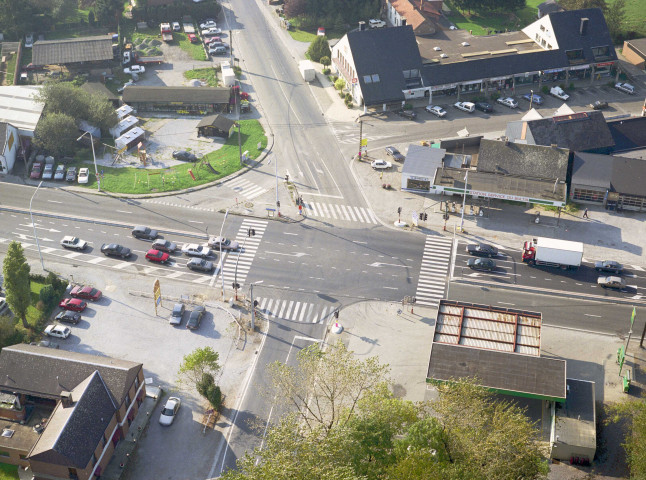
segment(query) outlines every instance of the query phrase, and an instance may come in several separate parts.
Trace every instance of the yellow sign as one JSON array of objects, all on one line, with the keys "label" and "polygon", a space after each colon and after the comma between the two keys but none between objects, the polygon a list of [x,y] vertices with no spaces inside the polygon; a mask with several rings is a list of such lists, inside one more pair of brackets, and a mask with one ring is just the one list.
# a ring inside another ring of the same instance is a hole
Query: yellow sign
[{"label": "yellow sign", "polygon": [[363,146],[367,146],[368,140],[367,138],[362,138],[364,139],[361,139],[360,145]]},{"label": "yellow sign", "polygon": [[158,279],[154,282],[153,290],[155,306],[155,311],[157,315],[157,306],[162,304],[161,303],[161,292],[160,283]]}]

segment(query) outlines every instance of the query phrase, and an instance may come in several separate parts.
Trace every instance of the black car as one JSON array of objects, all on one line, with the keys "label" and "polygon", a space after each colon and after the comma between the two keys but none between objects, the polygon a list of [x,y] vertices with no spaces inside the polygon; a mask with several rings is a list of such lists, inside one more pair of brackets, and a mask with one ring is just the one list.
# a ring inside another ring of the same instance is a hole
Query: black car
[{"label": "black car", "polygon": [[185,150],[181,150],[179,151],[173,151],[172,155],[174,159],[190,162],[195,162],[199,159],[197,159],[196,155],[195,155]]},{"label": "black car", "polygon": [[152,240],[156,239],[158,235],[157,231],[148,227],[142,226],[136,226],[131,232],[133,237],[140,239],[145,239]]},{"label": "black car", "polygon": [[405,110],[403,109],[396,112],[399,116],[412,120],[416,119],[417,115],[413,110]]},{"label": "black car", "polygon": [[202,306],[196,306],[194,310],[190,314],[189,318],[186,324],[186,328],[191,329],[197,329],[201,322],[202,318],[205,313],[205,308]]},{"label": "black car", "polygon": [[608,108],[608,102],[604,101],[601,101],[597,100],[588,106],[594,110],[600,110]]},{"label": "black car", "polygon": [[77,175],[77,168],[73,166],[69,167],[66,173],[66,178],[65,176],[66,181],[71,182],[72,182],[76,181]]},{"label": "black car", "polygon": [[173,242],[167,240],[161,239],[156,239],[152,244],[151,248],[157,250],[170,254],[175,252],[177,249],[177,244]]},{"label": "black car", "polygon": [[490,113],[494,111],[493,106],[490,104],[486,102],[476,102],[475,104],[475,108],[486,113]]},{"label": "black car", "polygon": [[395,160],[401,162],[405,160],[404,154],[403,156],[398,149],[392,146],[386,146],[385,149],[386,154],[390,156]]},{"label": "black car", "polygon": [[55,320],[61,322],[74,324],[78,324],[81,319],[81,315],[75,312],[66,310],[61,312],[56,315]]},{"label": "black car", "polygon": [[123,258],[127,258],[132,254],[130,249],[119,244],[112,244],[103,244],[101,248],[102,253],[107,256],[114,256]]},{"label": "black car", "polygon": [[497,267],[495,261],[488,258],[473,258],[468,260],[467,264],[469,268],[476,270],[484,270],[491,271]]},{"label": "black car", "polygon": [[599,261],[595,262],[595,269],[600,272],[606,272],[618,274],[623,270],[623,265],[615,261],[609,260],[605,260],[603,261]]},{"label": "black car", "polygon": [[187,266],[190,270],[206,272],[211,272],[214,268],[213,262],[203,259],[196,258],[192,258],[192,259],[188,261]]},{"label": "black car", "polygon": [[492,245],[486,244],[470,244],[466,246],[466,251],[470,254],[475,256],[488,257],[498,256],[498,249]]}]

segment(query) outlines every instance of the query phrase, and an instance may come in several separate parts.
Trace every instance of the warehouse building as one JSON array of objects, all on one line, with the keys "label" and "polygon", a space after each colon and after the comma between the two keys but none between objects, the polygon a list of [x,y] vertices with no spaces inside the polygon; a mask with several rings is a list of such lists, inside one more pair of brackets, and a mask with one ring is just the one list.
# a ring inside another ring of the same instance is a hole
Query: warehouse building
[{"label": "warehouse building", "polygon": [[85,37],[58,40],[38,41],[33,44],[32,63],[35,66],[58,65],[64,65],[69,67],[78,66],[82,64],[89,64],[89,66],[104,66],[109,67],[114,57],[111,35],[103,35],[99,36]]},{"label": "warehouse building", "polygon": [[135,86],[125,87],[121,100],[138,112],[161,113],[173,113],[181,115],[206,115],[223,112],[229,112],[230,88],[210,87],[189,87],[183,86],[179,87]]}]

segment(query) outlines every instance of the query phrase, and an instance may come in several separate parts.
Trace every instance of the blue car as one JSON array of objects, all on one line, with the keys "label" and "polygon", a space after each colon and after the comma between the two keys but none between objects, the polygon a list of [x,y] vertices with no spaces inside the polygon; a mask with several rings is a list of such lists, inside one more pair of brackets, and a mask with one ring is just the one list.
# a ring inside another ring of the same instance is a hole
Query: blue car
[{"label": "blue car", "polygon": [[529,101],[527,102],[532,101],[532,103],[538,105],[542,105],[543,103],[543,99],[541,96],[534,93],[533,96],[533,101],[531,100],[532,94],[526,94],[522,96],[523,99]]}]

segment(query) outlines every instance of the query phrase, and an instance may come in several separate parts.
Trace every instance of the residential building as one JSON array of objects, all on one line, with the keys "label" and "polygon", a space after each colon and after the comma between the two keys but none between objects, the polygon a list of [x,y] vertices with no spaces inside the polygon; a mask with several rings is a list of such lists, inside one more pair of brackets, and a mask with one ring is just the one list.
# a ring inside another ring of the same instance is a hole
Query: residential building
[{"label": "residential building", "polygon": [[386,15],[390,24],[394,26],[401,26],[410,25],[413,29],[415,36],[432,35],[439,29],[438,22],[441,16],[443,0],[386,0]]}]

